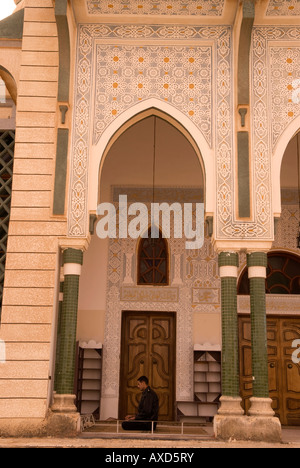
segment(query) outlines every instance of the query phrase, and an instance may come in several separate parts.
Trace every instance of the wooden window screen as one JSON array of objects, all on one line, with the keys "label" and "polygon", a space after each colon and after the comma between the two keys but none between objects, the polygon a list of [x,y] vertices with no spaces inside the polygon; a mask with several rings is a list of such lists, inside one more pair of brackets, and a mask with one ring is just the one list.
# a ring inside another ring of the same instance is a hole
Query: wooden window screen
[{"label": "wooden window screen", "polygon": [[8,130],[10,131],[0,131],[0,320],[1,316],[3,290],[5,269],[7,245],[11,200],[12,188],[13,166],[14,151],[15,135],[14,131]]},{"label": "wooden window screen", "polygon": [[138,258],[138,285],[168,285],[168,249],[167,242],[160,233],[159,238],[155,239],[151,239],[151,231],[149,231],[148,238],[141,239],[139,247]]}]

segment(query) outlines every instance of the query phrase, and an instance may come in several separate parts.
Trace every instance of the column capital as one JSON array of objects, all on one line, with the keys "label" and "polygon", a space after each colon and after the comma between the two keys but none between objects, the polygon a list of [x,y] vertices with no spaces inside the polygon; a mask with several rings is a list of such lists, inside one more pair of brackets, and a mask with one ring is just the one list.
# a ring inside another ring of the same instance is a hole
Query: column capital
[{"label": "column capital", "polygon": [[75,275],[80,276],[81,274],[81,269],[83,262],[83,252],[84,251],[76,249],[70,248],[63,251],[63,264],[64,276],[69,275]]},{"label": "column capital", "polygon": [[82,250],[83,252],[88,250],[90,244],[91,238],[90,234],[88,237],[84,238],[78,238],[76,237],[72,238],[68,237],[59,238],[59,245],[62,250],[62,251],[66,250],[70,248]]},{"label": "column capital", "polygon": [[63,265],[70,264],[77,264],[82,265],[83,263],[83,251],[79,249],[69,248],[68,248],[63,251]]},{"label": "column capital", "polygon": [[238,253],[234,252],[220,252],[218,261],[219,267],[219,273],[221,278],[237,278],[238,275],[239,257]]},{"label": "column capital", "polygon": [[239,256],[237,252],[223,252],[219,253],[218,261],[219,267],[228,266],[233,266],[238,267],[239,265]]}]

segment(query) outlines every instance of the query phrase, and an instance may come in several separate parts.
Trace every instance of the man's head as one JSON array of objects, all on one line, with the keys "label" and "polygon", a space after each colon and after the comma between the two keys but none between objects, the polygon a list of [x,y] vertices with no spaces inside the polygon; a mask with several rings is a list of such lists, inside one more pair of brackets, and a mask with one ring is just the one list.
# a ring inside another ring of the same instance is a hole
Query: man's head
[{"label": "man's head", "polygon": [[149,381],[147,377],[145,376],[141,376],[138,380],[138,386],[139,390],[143,391],[148,387]]}]

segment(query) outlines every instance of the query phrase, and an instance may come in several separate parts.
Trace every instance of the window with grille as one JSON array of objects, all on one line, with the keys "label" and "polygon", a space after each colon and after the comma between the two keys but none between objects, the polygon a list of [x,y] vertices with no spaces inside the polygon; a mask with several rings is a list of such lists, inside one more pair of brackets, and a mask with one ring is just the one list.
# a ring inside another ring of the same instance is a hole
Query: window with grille
[{"label": "window with grille", "polygon": [[[268,262],[266,284],[266,294],[300,294],[300,257],[291,254],[278,252],[273,252],[268,255]],[[239,295],[250,295],[250,290],[248,278],[248,269],[246,268],[241,277],[238,288]]]},{"label": "window with grille", "polygon": [[0,318],[1,315],[3,291],[5,268],[8,233],[10,213],[11,199],[12,187],[13,167],[15,132],[11,130],[8,131],[0,131]]},{"label": "window with grille", "polygon": [[148,233],[148,238],[141,239],[139,247],[138,258],[138,285],[168,285],[168,262],[168,247],[166,239],[164,239],[160,233],[158,238],[151,238],[151,229]]}]

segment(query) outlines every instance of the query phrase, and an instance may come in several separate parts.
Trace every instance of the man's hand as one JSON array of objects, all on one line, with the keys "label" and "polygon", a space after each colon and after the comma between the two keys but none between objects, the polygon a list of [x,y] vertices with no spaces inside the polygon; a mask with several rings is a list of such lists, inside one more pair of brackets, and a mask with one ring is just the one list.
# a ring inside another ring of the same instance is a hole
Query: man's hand
[{"label": "man's hand", "polygon": [[134,420],[135,418],[135,416],[129,415],[128,414],[125,418],[126,421],[130,420]]}]

